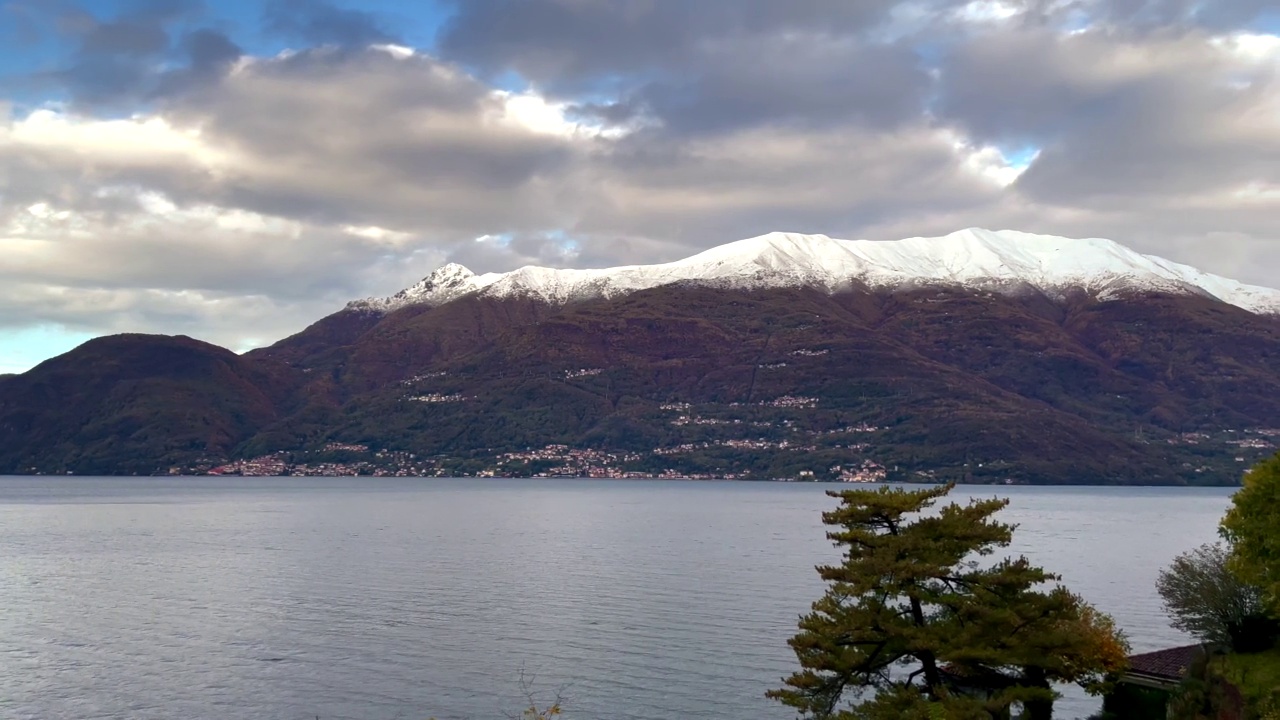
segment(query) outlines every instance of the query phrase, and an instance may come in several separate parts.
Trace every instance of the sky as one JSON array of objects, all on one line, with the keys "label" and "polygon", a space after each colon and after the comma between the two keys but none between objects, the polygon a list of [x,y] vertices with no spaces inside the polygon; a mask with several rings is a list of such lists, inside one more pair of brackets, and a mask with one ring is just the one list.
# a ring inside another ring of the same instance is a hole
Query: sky
[{"label": "sky", "polygon": [[520,0],[0,0],[0,373],[21,372],[94,336],[122,332],[185,334],[241,351],[286,337],[357,297],[390,295],[452,260],[484,273],[525,266],[594,267],[675,260],[716,245],[777,230],[885,240],[979,227],[1112,239],[1136,249],[1255,284],[1280,286],[1280,13],[1273,0]]}]

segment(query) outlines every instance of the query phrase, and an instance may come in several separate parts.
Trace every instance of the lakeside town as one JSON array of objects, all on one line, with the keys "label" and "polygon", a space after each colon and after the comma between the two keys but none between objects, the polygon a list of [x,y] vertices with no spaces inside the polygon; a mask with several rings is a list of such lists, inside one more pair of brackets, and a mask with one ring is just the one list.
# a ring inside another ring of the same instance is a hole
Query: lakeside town
[{"label": "lakeside town", "polygon": [[[625,467],[645,459],[642,453],[619,453],[577,448],[556,444],[528,451],[503,453],[479,469],[460,469],[447,458],[421,458],[412,453],[381,450],[374,451],[364,444],[328,443],[317,454],[361,455],[361,459],[337,461],[304,459],[309,454],[286,451],[204,467],[170,468],[170,475],[302,476],[325,477],[356,476],[397,477],[566,478],[728,480],[749,479],[749,472],[689,472],[673,467],[652,471],[630,470]],[[781,481],[831,481],[869,483],[885,481],[887,473],[884,465],[869,459],[847,465],[834,465],[821,471],[803,470],[793,477],[760,478]],[[715,447],[762,450],[814,450],[813,446],[792,446],[785,442],[727,440],[717,443],[701,443],[654,449],[654,456],[674,455]]]},{"label": "lakeside town", "polygon": [[[625,451],[574,447],[564,444],[550,444],[538,448],[461,457],[443,455],[423,456],[407,451],[373,448],[366,444],[331,441],[313,450],[283,450],[249,458],[170,467],[169,475],[440,477],[736,480],[763,480],[792,482],[879,483],[890,481],[941,482],[945,476],[939,468],[914,468],[908,473],[876,457],[872,437],[886,429],[865,423],[826,430],[797,430],[789,420],[778,424],[791,430],[793,437],[782,439],[728,438]],[[1258,454],[1273,452],[1280,441],[1280,429],[1259,429],[1180,433],[1163,441],[1170,444],[1218,447],[1233,462],[1244,464]],[[783,454],[797,458],[800,467],[791,472],[770,475],[744,468],[743,458],[758,457],[760,453]],[[750,426],[769,423],[709,418],[690,413],[686,404],[670,404],[662,409],[681,413],[670,422],[674,425]],[[693,470],[681,459],[711,453],[724,469]],[[841,462],[814,462],[821,456],[839,452]],[[854,442],[838,442],[835,436],[867,437]],[[1187,468],[1195,472],[1208,471],[1208,465]]]}]

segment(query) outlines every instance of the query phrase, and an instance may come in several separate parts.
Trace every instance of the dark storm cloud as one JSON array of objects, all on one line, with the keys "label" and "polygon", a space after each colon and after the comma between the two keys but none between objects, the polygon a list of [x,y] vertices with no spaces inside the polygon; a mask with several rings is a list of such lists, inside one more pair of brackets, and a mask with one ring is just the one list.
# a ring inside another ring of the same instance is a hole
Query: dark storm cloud
[{"label": "dark storm cloud", "polygon": [[582,112],[606,118],[650,118],[667,126],[671,132],[705,133],[759,124],[782,123],[821,127],[851,121],[890,126],[918,115],[930,82],[911,47],[870,42],[871,31],[892,20],[894,3],[877,0],[856,3],[819,0],[793,2],[708,0],[694,3],[671,0],[635,0],[608,2],[482,0],[458,4],[458,14],[441,35],[443,54],[490,73],[515,70],[548,92],[572,95],[585,90],[615,98],[583,104]]},{"label": "dark storm cloud", "polygon": [[78,102],[93,106],[135,101],[148,90],[154,74],[152,64],[167,52],[170,46],[166,15],[127,16],[103,22],[84,12],[64,19],[63,26],[78,39],[79,45],[70,65],[54,74]]},{"label": "dark storm cloud", "polygon": [[178,68],[165,71],[155,77],[149,99],[165,99],[187,92],[203,84],[214,82],[228,71],[243,54],[242,49],[225,35],[220,32],[205,28],[186,33],[178,43],[178,48],[186,64]]},{"label": "dark storm cloud", "polygon": [[384,28],[378,16],[368,12],[337,7],[323,0],[269,0],[264,11],[264,20],[268,30],[311,45],[334,45],[350,47],[362,47],[370,44],[395,42],[395,36]]},{"label": "dark storm cloud", "polygon": [[1085,4],[1088,11],[1097,21],[1132,30],[1148,30],[1162,28],[1198,28],[1212,30],[1232,29],[1244,26],[1276,10],[1275,0],[1214,0],[1207,2],[1203,0],[1107,0]]},{"label": "dark storm cloud", "polygon": [[687,80],[656,81],[636,93],[639,103],[665,122],[672,132],[713,132],[739,127],[782,122],[813,127],[824,127],[851,122],[889,128],[919,117],[932,82],[912,49],[902,45],[875,45],[828,37],[797,37],[784,35],[760,39],[749,44],[729,43],[704,49],[703,72]]},{"label": "dark storm cloud", "polygon": [[615,2],[564,0],[468,0],[456,3],[457,13],[440,37],[443,54],[488,72],[515,70],[548,89],[573,91],[635,81],[620,75],[638,75],[642,80],[648,73],[681,69],[698,70],[701,45],[712,43],[789,34],[843,36],[858,33],[886,22],[895,3],[889,0],[796,0],[784,3],[771,0],[623,0]]},{"label": "dark storm cloud", "polygon": [[1058,34],[1046,29],[1030,30],[1013,29],[987,33],[980,42],[957,46],[942,62],[936,111],[954,121],[981,140],[1017,144],[1039,144],[1052,141],[1063,135],[1072,126],[1110,113],[1126,91],[1124,79],[1108,79],[1093,72],[1077,72],[1071,63],[1079,56],[1096,66],[1089,53],[1095,50],[1110,51],[1111,43],[1082,36],[1063,41]]},{"label": "dark storm cloud", "polygon": [[242,55],[242,49],[226,36],[212,29],[202,29],[187,34],[182,41],[182,49],[187,54],[190,71],[201,74],[223,70]]},{"label": "dark storm cloud", "polygon": [[208,80],[226,69],[241,53],[239,46],[219,31],[207,29],[177,32],[176,26],[200,17],[204,5],[196,0],[146,0],[126,5],[121,13],[111,18],[101,18],[79,7],[64,7],[55,20],[59,30],[76,43],[67,64],[56,70],[40,73],[28,80],[37,84],[55,83],[67,91],[76,105],[82,108],[127,111],[142,102],[183,90],[193,83]]}]

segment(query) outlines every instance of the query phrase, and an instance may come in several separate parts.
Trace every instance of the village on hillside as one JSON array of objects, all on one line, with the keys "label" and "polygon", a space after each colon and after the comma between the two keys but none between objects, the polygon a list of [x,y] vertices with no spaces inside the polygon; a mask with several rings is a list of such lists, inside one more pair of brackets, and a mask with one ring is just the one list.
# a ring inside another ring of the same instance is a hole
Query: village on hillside
[{"label": "village on hillside", "polygon": [[[787,439],[731,438],[682,443],[639,451],[610,450],[555,444],[515,451],[488,451],[467,456],[425,455],[346,442],[329,442],[313,450],[282,450],[249,458],[206,462],[168,468],[169,475],[438,477],[759,480],[798,482],[877,483],[889,481],[940,482],[946,479],[945,469],[920,468],[894,473],[894,464],[877,459],[874,438],[886,429],[865,423],[820,431],[798,429],[792,420],[772,422],[706,417],[684,403],[664,404],[661,409],[675,413],[669,424],[679,427],[706,426],[741,431],[745,434],[765,428],[788,431]],[[1188,432],[1163,440],[1168,444],[1218,447],[1242,466],[1260,453],[1274,452],[1280,429],[1261,428],[1244,431]],[[795,472],[766,474],[751,466],[751,458],[780,456],[797,457]],[[709,456],[722,464],[716,469],[691,469],[688,458]],[[842,459],[838,462],[814,462],[821,451],[827,457],[836,452]],[[1194,472],[1205,472],[1209,466],[1187,468]]]}]

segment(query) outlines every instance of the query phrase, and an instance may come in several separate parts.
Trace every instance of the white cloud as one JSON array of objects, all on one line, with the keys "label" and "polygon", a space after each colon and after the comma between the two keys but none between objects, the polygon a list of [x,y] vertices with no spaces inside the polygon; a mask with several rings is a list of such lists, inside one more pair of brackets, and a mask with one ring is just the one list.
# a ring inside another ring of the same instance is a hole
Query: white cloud
[{"label": "white cloud", "polygon": [[346,233],[359,237],[390,245],[400,245],[413,238],[413,234],[375,226],[365,226],[361,227],[346,225],[341,228]]},{"label": "white cloud", "polygon": [[952,131],[944,131],[943,135],[950,140],[951,145],[959,156],[964,167],[969,171],[989,182],[1003,188],[1013,184],[1026,170],[1029,165],[1039,155],[1038,151],[1027,160],[1021,163],[1014,163],[997,147],[986,145],[975,145],[969,140]]},{"label": "white cloud", "polygon": [[[912,90],[875,63],[842,65],[829,59],[858,57],[862,36],[825,30],[809,49],[796,44],[794,28],[700,39],[693,45],[729,63],[768,48],[767,65],[784,64],[764,93],[752,69],[667,84],[671,94],[644,94],[655,85],[638,74],[601,111],[619,125],[574,116],[582,101],[561,88],[513,93],[495,88],[457,66],[406,47],[384,45],[363,51],[307,50],[240,60],[229,74],[128,118],[98,118],[55,106],[0,116],[0,216],[0,326],[41,323],[80,328],[184,332],[238,348],[282,337],[357,296],[390,294],[450,259],[482,272],[531,263],[599,265],[670,260],[714,244],[777,229],[880,238],[937,234],[972,225],[1107,237],[1257,283],[1276,276],[1280,232],[1280,89],[1275,70],[1280,38],[1248,32],[1153,34],[1037,27],[1013,0],[979,0],[965,4],[905,3],[895,6],[889,26],[868,31],[882,50],[901,40],[907,81],[916,79],[910,43],[947,45],[941,66]],[[894,112],[867,114],[852,85],[879,71],[874,97]],[[767,106],[793,84],[813,81],[781,106]],[[1212,249],[1226,235],[1235,249],[1229,257]],[[695,113],[682,92],[705,93]],[[1042,146],[1038,157],[1006,149]],[[926,35],[949,22],[944,38]]]},{"label": "white cloud", "polygon": [[1280,200],[1280,183],[1251,182],[1231,194],[1233,198],[1249,202],[1275,203]]},{"label": "white cloud", "polygon": [[374,44],[371,49],[385,52],[395,58],[403,60],[414,56],[417,52],[412,48],[394,44]]},{"label": "white cloud", "polygon": [[1014,4],[997,0],[973,0],[954,11],[954,16],[960,20],[972,23],[992,23],[1006,21],[1020,14],[1023,10]]},{"label": "white cloud", "polygon": [[500,120],[534,132],[567,138],[582,137],[602,137],[616,139],[636,129],[641,125],[614,126],[581,122],[568,119],[567,113],[570,103],[550,101],[544,96],[532,91],[513,93],[506,91],[494,91],[501,104]]},{"label": "white cloud", "polygon": [[1241,59],[1256,63],[1280,63],[1280,35],[1243,32],[1210,38],[1209,42],[1213,45],[1226,51]]},{"label": "white cloud", "polygon": [[126,119],[98,119],[45,108],[35,110],[20,118],[10,117],[0,125],[0,147],[20,147],[86,154],[97,158],[123,163],[136,164],[168,159],[181,159],[207,166],[215,166],[227,162],[227,154],[203,142],[198,129],[176,127],[162,116],[138,116]]},{"label": "white cloud", "polygon": [[48,203],[40,202],[32,205],[26,208],[28,214],[41,220],[50,221],[59,221],[68,219],[71,214],[69,211],[58,211],[51,208]]},{"label": "white cloud", "polygon": [[536,132],[564,136],[573,136],[579,129],[579,125],[566,119],[564,111],[566,105],[548,103],[546,99],[534,93],[516,94],[504,91],[499,91],[494,94],[502,101],[502,119]]}]

